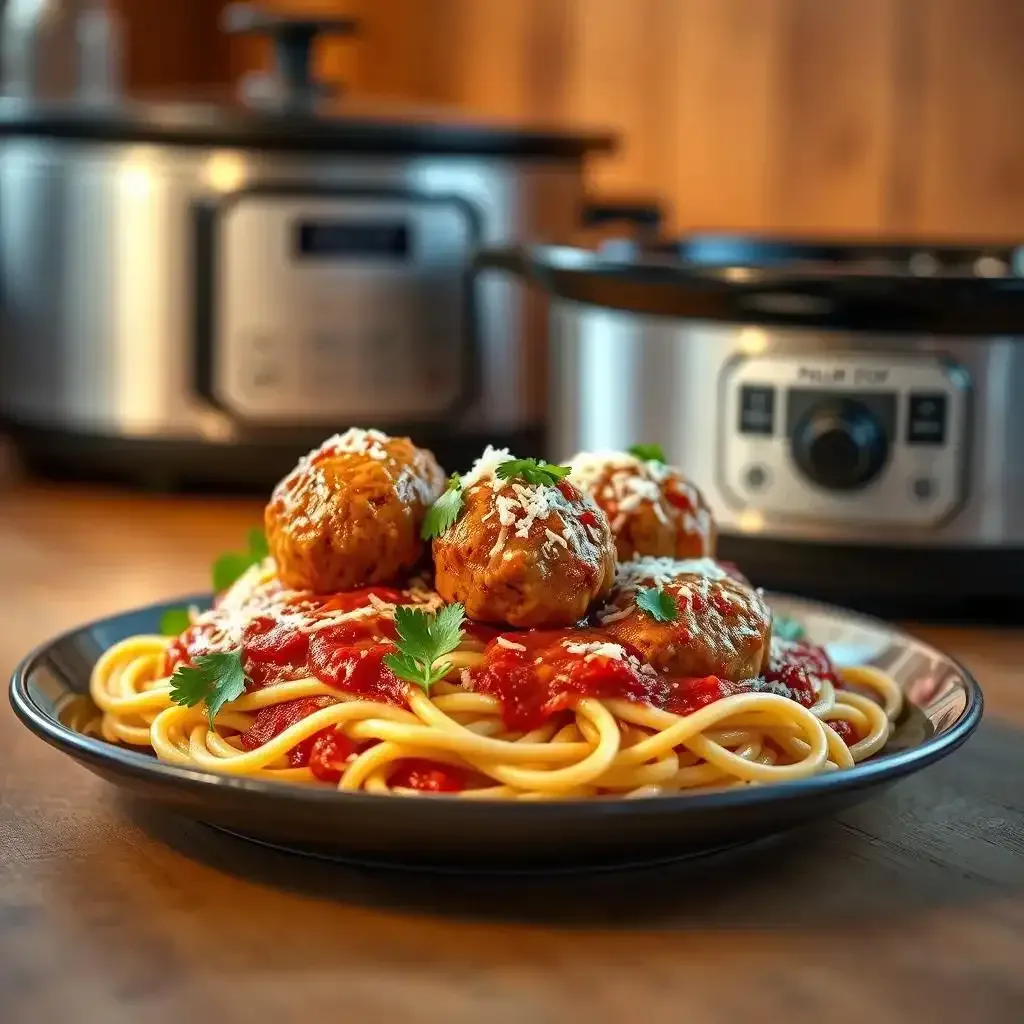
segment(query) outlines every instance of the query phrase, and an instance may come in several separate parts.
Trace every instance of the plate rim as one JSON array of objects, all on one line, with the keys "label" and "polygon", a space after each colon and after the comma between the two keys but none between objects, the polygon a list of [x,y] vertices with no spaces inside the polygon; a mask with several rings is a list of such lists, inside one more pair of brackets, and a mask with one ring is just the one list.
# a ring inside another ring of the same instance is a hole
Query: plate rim
[{"label": "plate rim", "polygon": [[199,794],[236,794],[239,799],[267,800],[292,808],[316,809],[357,803],[365,807],[400,806],[407,813],[442,803],[447,812],[481,816],[498,807],[504,816],[635,815],[654,811],[669,814],[762,806],[884,784],[928,767],[958,749],[976,730],[984,714],[984,694],[974,674],[959,660],[942,649],[878,617],[828,603],[766,589],[763,593],[769,605],[778,599],[830,617],[845,618],[910,640],[941,656],[959,672],[968,695],[962,715],[942,733],[933,735],[920,745],[893,753],[881,760],[867,760],[849,769],[764,785],[660,796],[642,800],[616,798],[564,799],[548,801],[474,801],[438,793],[425,800],[401,800],[396,806],[392,795],[344,792],[229,775],[161,762],[151,755],[76,732],[40,708],[30,695],[28,680],[35,666],[53,648],[75,636],[136,615],[156,615],[166,609],[211,601],[211,593],[194,593],[106,615],[68,629],[38,644],[17,663],[10,680],[7,696],[18,720],[32,733],[67,756],[96,765],[111,765],[113,769],[162,785],[177,784]]}]

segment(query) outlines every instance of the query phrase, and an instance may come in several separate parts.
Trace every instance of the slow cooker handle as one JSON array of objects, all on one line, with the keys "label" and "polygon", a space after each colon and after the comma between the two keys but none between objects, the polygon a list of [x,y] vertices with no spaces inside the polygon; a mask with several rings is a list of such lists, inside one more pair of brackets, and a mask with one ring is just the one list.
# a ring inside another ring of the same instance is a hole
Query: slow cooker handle
[{"label": "slow cooker handle", "polygon": [[276,76],[269,83],[260,75],[257,90],[250,88],[246,99],[261,101],[269,99],[288,107],[311,107],[318,101],[336,92],[334,87],[313,77],[311,68],[312,48],[316,37],[329,34],[351,36],[358,32],[360,22],[351,18],[308,15],[292,17],[245,3],[232,3],[225,8],[222,15],[222,27],[226,33],[234,35],[263,35],[272,39],[275,56]]},{"label": "slow cooker handle", "polygon": [[527,247],[512,244],[511,246],[487,247],[478,250],[472,255],[471,266],[474,273],[491,270],[501,271],[528,281],[532,280],[534,265]]},{"label": "slow cooker handle", "polygon": [[646,199],[603,197],[586,200],[583,206],[581,219],[584,227],[589,228],[602,226],[615,223],[631,224],[637,229],[637,233],[646,236],[656,236],[660,234],[663,221],[663,211],[658,201]]}]

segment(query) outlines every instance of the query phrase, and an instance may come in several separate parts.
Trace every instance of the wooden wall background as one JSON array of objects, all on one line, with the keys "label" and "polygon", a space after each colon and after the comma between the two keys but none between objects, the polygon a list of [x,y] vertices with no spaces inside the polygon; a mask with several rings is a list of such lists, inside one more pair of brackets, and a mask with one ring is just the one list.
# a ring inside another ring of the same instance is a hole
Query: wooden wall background
[{"label": "wooden wall background", "polygon": [[[661,195],[671,207],[673,226],[1014,239],[1024,234],[1024,0],[278,0],[263,6],[354,14],[364,22],[361,40],[326,44],[319,58],[322,74],[347,81],[352,93],[458,105],[478,113],[613,126],[625,135],[622,152],[593,166],[594,185],[608,191]],[[128,21],[129,81],[140,87],[228,80],[266,60],[266,50],[253,41],[224,40],[216,30],[221,0],[117,0]]]}]

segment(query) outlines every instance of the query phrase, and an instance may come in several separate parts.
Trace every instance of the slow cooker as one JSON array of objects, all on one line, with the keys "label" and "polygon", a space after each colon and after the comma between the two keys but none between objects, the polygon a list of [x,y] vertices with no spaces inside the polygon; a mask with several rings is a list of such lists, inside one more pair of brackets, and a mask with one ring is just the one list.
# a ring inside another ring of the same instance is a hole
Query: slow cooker
[{"label": "slow cooker", "polygon": [[319,33],[354,31],[350,20],[286,17],[235,5],[228,29],[272,35],[277,49],[277,76],[251,83],[246,95],[233,102],[161,102],[118,98],[5,96],[0,102],[0,413],[23,456],[45,470],[127,474],[160,486],[206,481],[268,487],[325,434],[353,424],[412,434],[449,465],[466,464],[487,441],[527,450],[540,444],[545,408],[546,325],[543,303],[506,280],[477,281],[469,257],[480,244],[567,238],[584,225],[615,218],[650,222],[652,205],[590,200],[584,186],[585,158],[613,148],[613,136],[469,121],[448,112],[362,105],[335,95],[310,76],[310,51]]},{"label": "slow cooker", "polygon": [[884,245],[703,235],[653,247],[617,242],[594,251],[563,247],[508,248],[480,253],[480,267],[504,269],[549,293],[552,317],[548,458],[563,459],[580,449],[620,449],[639,442],[656,443],[704,490],[718,521],[722,556],[736,561],[765,586],[886,610],[917,611],[986,599],[1024,599],[1024,324],[1024,250],[1008,246]]}]

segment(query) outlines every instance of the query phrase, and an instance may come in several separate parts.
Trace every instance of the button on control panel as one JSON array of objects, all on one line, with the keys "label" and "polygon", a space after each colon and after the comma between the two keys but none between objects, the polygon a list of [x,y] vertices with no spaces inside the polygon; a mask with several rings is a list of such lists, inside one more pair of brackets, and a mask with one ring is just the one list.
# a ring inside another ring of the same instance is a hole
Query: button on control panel
[{"label": "button on control panel", "polygon": [[941,447],[945,444],[946,434],[946,395],[942,393],[911,393],[908,398],[906,442],[910,445],[925,445]]},{"label": "button on control panel", "polygon": [[737,358],[723,370],[723,404],[720,416],[725,490],[738,509],[754,509],[765,515],[834,522],[852,522],[927,527],[950,514],[963,497],[969,383],[964,372],[936,357],[896,354],[871,357],[859,354],[821,356],[778,354]]},{"label": "button on control panel", "polygon": [[743,385],[740,390],[739,431],[744,434],[763,435],[772,435],[774,431],[775,388],[752,385]]}]

